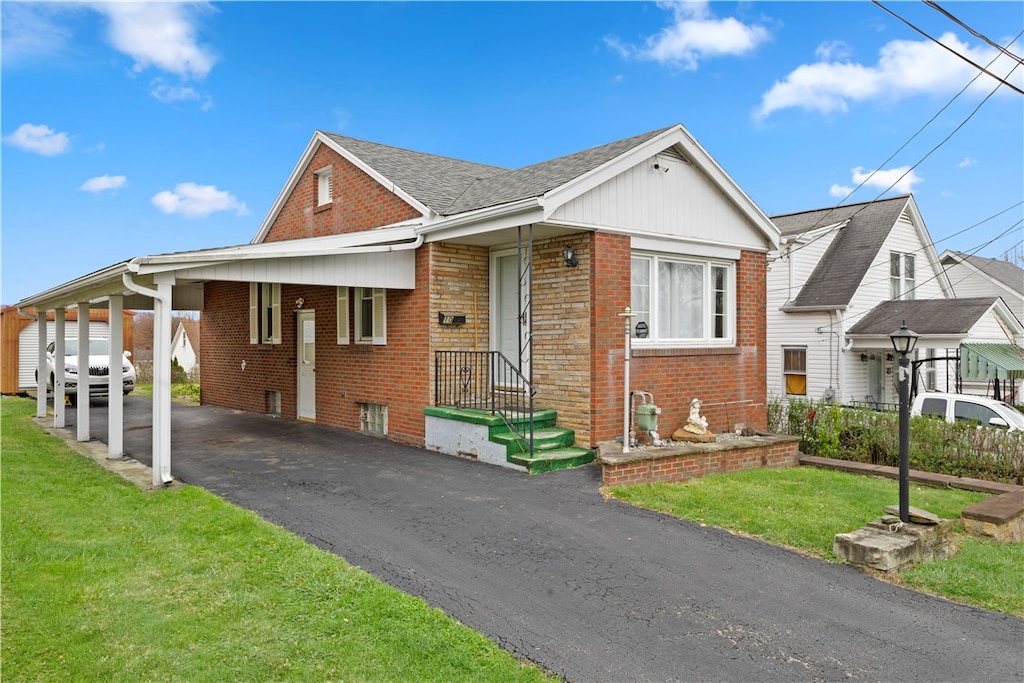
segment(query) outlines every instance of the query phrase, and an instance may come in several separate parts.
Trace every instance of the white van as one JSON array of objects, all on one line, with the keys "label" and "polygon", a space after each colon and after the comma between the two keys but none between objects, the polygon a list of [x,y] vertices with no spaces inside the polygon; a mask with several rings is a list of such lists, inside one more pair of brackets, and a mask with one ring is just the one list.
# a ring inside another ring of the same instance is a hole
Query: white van
[{"label": "white van", "polygon": [[984,426],[1004,428],[1010,431],[1024,430],[1024,414],[1004,402],[984,397],[942,393],[927,392],[917,395],[911,407],[911,416],[922,415],[940,417],[949,423],[968,421]]}]

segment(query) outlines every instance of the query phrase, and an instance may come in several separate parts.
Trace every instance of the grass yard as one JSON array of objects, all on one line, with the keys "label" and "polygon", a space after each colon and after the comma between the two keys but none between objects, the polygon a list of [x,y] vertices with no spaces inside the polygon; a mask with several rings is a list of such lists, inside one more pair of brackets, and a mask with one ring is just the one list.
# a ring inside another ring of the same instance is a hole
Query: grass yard
[{"label": "grass yard", "polygon": [[[176,402],[191,405],[198,405],[200,401],[200,385],[196,383],[171,383],[171,399]],[[133,393],[139,396],[152,397],[153,388],[152,384],[137,384]]]},{"label": "grass yard", "polygon": [[2,398],[2,610],[2,660],[5,680],[155,680],[544,681],[541,670],[520,662],[481,635],[461,625],[419,599],[405,595],[292,534],[193,486],[146,493],[78,454],[31,423],[33,400]]},{"label": "grass yard", "polygon": [[[882,515],[884,506],[898,504],[898,484],[894,481],[808,467],[797,468],[754,470],[704,477],[677,484],[648,484],[608,488],[615,498],[685,519],[750,535],[831,561],[840,561],[831,553],[835,534],[852,531]],[[957,540],[959,552],[951,559],[914,566],[894,576],[902,585],[966,603],[1024,617],[1024,543],[1001,544],[960,534]],[[958,519],[963,509],[987,497],[981,493],[910,485],[910,504],[949,519]]]}]

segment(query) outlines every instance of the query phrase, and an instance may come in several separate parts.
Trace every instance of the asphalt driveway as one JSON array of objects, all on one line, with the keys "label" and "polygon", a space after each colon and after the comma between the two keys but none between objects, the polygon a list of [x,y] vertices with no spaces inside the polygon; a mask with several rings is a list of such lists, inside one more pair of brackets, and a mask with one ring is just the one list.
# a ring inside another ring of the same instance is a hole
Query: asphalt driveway
[{"label": "asphalt driveway", "polygon": [[[508,649],[571,681],[765,681],[769,680],[1024,681],[1024,620],[908,591],[873,578],[852,567],[828,563],[753,540],[632,507],[600,496],[597,466],[532,476],[326,427],[217,408],[173,406],[171,473],[185,483],[201,486],[296,533],[405,592],[418,596]],[[150,463],[150,400],[131,396],[125,403],[125,448],[135,459]],[[99,402],[92,407],[92,434],[105,437],[106,406]],[[74,410],[68,413],[68,428],[74,430]]]}]

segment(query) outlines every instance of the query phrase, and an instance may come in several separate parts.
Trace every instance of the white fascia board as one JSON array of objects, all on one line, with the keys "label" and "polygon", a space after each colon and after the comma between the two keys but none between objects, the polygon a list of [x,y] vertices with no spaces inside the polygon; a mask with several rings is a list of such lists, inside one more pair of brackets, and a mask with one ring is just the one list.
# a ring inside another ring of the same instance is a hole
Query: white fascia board
[{"label": "white fascia board", "polygon": [[91,302],[101,301],[113,294],[120,294],[125,292],[121,279],[123,273],[129,272],[128,262],[122,262],[57,286],[22,300],[15,305],[19,309],[33,307],[41,311],[63,308],[75,307],[80,302],[86,301]]},{"label": "white fascia board", "polygon": [[550,216],[561,206],[671,146],[676,144],[683,149],[685,157],[696,165],[764,235],[768,242],[765,250],[779,247],[781,234],[778,229],[770,219],[691,135],[681,124],[671,128],[591,171],[580,176],[545,194],[544,201],[546,216]]},{"label": "white fascia board", "polygon": [[287,200],[305,171],[320,144],[326,145],[362,170],[375,180],[427,217],[432,214],[430,209],[411,196],[353,154],[337,144],[321,131],[316,130],[302,155],[293,169],[284,187],[278,195],[268,214],[250,244],[262,243],[266,237]]},{"label": "white fascia board", "polygon": [[[846,337],[851,343],[851,350],[870,350],[884,349],[895,354],[890,335],[851,335],[847,333]],[[933,348],[940,349],[957,347],[967,339],[966,335],[920,335],[915,347],[919,349]]]},{"label": "white fascia board", "polygon": [[781,237],[781,243],[784,245],[794,243],[807,243],[813,241],[830,232],[836,230],[846,227],[849,223],[850,218],[836,223],[815,228],[809,231],[789,235]]},{"label": "white fascia board", "polygon": [[544,219],[543,204],[539,198],[533,197],[514,202],[468,212],[433,222],[421,228],[418,232],[429,242],[447,240],[533,223],[541,223]]},{"label": "white fascia board", "polygon": [[328,255],[361,247],[373,247],[384,244],[409,242],[417,238],[416,228],[411,224],[394,227],[319,237],[278,241],[205,250],[142,257],[132,261],[136,272],[147,274],[187,268],[197,264],[206,265],[252,259],[288,258],[302,256]]},{"label": "white fascia board", "polygon": [[676,237],[655,233],[648,233],[599,227],[593,229],[614,234],[628,235],[631,239],[631,250],[691,255],[725,260],[736,261],[740,259],[742,251],[758,251],[749,248],[717,242],[713,242]]}]

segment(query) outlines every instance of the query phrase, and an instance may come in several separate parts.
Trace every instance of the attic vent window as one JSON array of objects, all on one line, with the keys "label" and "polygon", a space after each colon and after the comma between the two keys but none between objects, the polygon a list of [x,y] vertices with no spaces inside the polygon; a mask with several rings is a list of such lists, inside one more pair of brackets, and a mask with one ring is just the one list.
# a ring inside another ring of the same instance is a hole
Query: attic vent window
[{"label": "attic vent window", "polygon": [[331,166],[315,171],[317,182],[317,206],[321,207],[332,203],[333,199],[333,170]]}]

